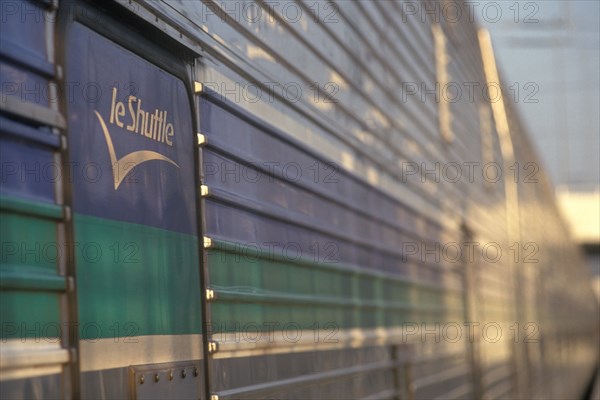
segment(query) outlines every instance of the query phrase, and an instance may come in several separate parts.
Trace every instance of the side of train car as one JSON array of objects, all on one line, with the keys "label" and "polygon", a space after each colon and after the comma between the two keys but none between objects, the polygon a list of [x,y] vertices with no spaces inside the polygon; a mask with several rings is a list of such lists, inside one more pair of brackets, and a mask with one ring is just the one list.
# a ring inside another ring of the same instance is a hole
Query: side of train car
[{"label": "side of train car", "polygon": [[0,304],[2,328],[0,390],[1,398],[130,398],[145,399],[316,398],[415,399],[452,398],[581,398],[593,377],[598,355],[598,308],[584,266],[553,201],[552,189],[523,130],[513,103],[500,86],[489,37],[467,18],[439,19],[441,6],[467,11],[463,2],[401,1],[185,1],[119,0],[114,2],[1,0],[1,231]]}]

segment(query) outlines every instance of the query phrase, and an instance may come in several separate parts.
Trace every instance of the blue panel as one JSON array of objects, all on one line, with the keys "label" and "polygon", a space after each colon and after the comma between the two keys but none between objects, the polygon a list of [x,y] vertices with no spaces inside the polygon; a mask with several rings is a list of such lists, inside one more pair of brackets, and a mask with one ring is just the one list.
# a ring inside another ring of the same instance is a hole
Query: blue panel
[{"label": "blue panel", "polygon": [[20,1],[0,0],[0,34],[1,48],[0,53],[4,56],[33,67],[42,67],[44,65],[48,65],[46,53],[46,32],[45,27],[46,17],[42,8],[29,1]]},{"label": "blue panel", "polygon": [[16,96],[19,100],[37,104],[48,107],[50,100],[53,100],[57,96],[49,92],[49,81],[45,78],[16,66],[2,61],[0,64],[0,86],[2,89],[2,96]]},{"label": "blue panel", "polygon": [[[403,254],[402,243],[411,242],[420,244],[441,241],[439,224],[415,212],[338,165],[332,164],[301,143],[254,117],[212,92],[204,93],[200,108],[202,131],[208,138],[208,144],[203,153],[203,182],[210,188],[211,196],[206,203],[206,235],[220,239],[264,248],[288,247],[293,258],[295,248],[305,257],[316,261],[348,264],[406,275],[416,273],[406,262],[411,261],[424,265],[417,274],[428,281],[438,282],[443,272],[433,259],[423,261]],[[320,254],[315,258],[317,245]]]},{"label": "blue panel", "polygon": [[76,213],[151,226],[189,234],[196,234],[194,162],[195,134],[193,130],[188,94],[183,83],[157,67],[80,24],[73,24],[69,33],[66,76],[88,90],[76,90],[68,106],[69,139],[71,160],[75,164],[73,206]]},{"label": "blue panel", "polygon": [[259,247],[264,254],[269,255],[271,251],[286,257],[291,261],[304,257],[314,261],[336,264],[350,264],[402,274],[407,274],[408,270],[399,253],[395,255],[345,241],[338,240],[329,236],[309,229],[288,224],[249,211],[208,200],[206,211],[206,227],[207,235],[245,245],[250,248]]},{"label": "blue panel", "polygon": [[48,146],[57,149],[60,145],[60,139],[59,135],[53,134],[50,128],[46,126],[42,126],[37,128],[31,127],[33,126],[23,124],[11,119],[0,116],[0,129],[2,133],[13,136],[17,138],[27,139],[35,142],[41,145]]},{"label": "blue panel", "polygon": [[331,232],[354,241],[368,243],[371,247],[385,246],[392,247],[399,242],[400,235],[411,235],[412,233],[404,231],[398,225],[375,220],[361,209],[352,209],[334,197],[319,196],[305,188],[287,181],[281,177],[275,177],[263,171],[257,171],[249,166],[237,163],[217,153],[206,151],[203,158],[205,169],[205,182],[211,189],[214,197],[226,199],[230,197],[240,204],[251,204],[256,208],[262,208],[275,217],[285,218],[295,224],[310,225],[312,229]]},{"label": "blue panel", "polygon": [[[342,207],[352,207],[355,212],[361,212],[384,223],[391,223],[407,232],[417,232],[417,218],[421,218],[420,225],[424,227],[429,226],[432,231],[439,231],[439,223],[419,215],[415,211],[361,180],[340,165],[332,164],[282,132],[249,115],[219,96],[211,93],[201,101],[201,129],[209,138],[209,149],[263,169],[262,174],[270,174],[281,177],[293,185],[305,188],[315,194],[333,199]],[[206,179],[216,179],[223,181],[237,177],[241,180],[253,177],[252,171],[245,170],[228,174],[221,164],[209,164],[205,163],[205,171]]]},{"label": "blue panel", "polygon": [[7,194],[41,200],[54,203],[54,183],[61,179],[61,168],[53,160],[53,149],[33,145],[25,141],[3,135],[0,139],[0,158],[2,162],[0,170],[0,192]]}]

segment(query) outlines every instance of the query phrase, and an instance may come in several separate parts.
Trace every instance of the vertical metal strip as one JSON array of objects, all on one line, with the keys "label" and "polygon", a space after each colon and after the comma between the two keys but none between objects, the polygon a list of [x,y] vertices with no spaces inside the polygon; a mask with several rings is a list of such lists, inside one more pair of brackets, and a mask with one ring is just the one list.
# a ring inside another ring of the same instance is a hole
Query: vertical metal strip
[{"label": "vertical metal strip", "polygon": [[408,400],[415,400],[416,395],[415,394],[415,386],[413,382],[412,363],[408,362],[405,364],[404,373],[406,387],[407,397]]},{"label": "vertical metal strip", "polygon": [[204,178],[202,148],[206,143],[206,137],[200,133],[201,121],[201,110],[200,108],[203,85],[197,80],[200,75],[198,69],[202,67],[198,59],[196,59],[192,68],[192,82],[195,120],[195,126],[196,134],[194,137],[196,180],[195,178],[196,192],[199,259],[200,290],[201,295],[202,327],[203,354],[205,389],[205,399],[211,399],[211,365],[210,360],[211,354],[210,350],[211,328],[210,308],[207,296],[209,284],[208,263],[208,246],[206,246],[204,234],[206,230],[205,224],[206,220],[205,213],[205,194],[208,194],[208,187],[204,185]]},{"label": "vertical metal strip", "polygon": [[400,375],[403,366],[401,362],[400,355],[400,349],[398,344],[392,344],[390,349],[391,353],[391,358],[394,363],[392,370],[393,376],[394,400],[401,400],[401,382]]},{"label": "vertical metal strip", "polygon": [[[504,102],[504,95],[500,101],[490,101],[495,124],[499,139],[501,153],[503,157],[505,198],[507,234],[510,247],[515,243],[520,247],[520,223],[519,206],[518,183],[513,180],[511,175],[506,173],[515,162],[514,146],[512,141],[508,117]],[[495,84],[501,87],[490,35],[486,29],[478,29],[478,36],[486,81],[488,85]],[[529,397],[526,390],[527,372],[519,359],[523,357],[524,351],[523,343],[516,343],[514,347],[514,360],[517,371],[514,375],[517,395],[524,398]],[[515,261],[509,261],[510,268],[515,290],[515,314],[519,323],[523,322],[521,306],[523,304],[519,276],[520,272]]]},{"label": "vertical metal strip", "polygon": [[[466,260],[463,266],[463,294],[464,320],[468,323],[476,322],[477,311],[475,305],[477,302],[479,287],[476,283],[476,266],[474,262]],[[469,337],[466,344],[466,353],[471,365],[472,386],[474,398],[483,398],[482,374],[481,366],[480,335],[474,335],[472,339],[469,332]],[[462,235],[462,243],[473,243],[473,232],[464,221],[461,227]]]},{"label": "vertical metal strip", "polygon": [[450,103],[443,95],[443,88],[447,86],[450,81],[450,76],[448,72],[448,65],[450,61],[446,48],[447,42],[446,36],[441,25],[437,23],[433,23],[431,27],[434,41],[435,49],[436,74],[437,80],[437,90],[439,90],[438,106],[439,118],[439,127],[442,138],[448,143],[454,141],[454,134],[452,130],[452,116],[450,108]]},{"label": "vertical metal strip", "polygon": [[[69,382],[65,386],[64,392],[65,398],[81,399],[79,357],[79,339],[76,276],[76,267],[74,250],[74,230],[72,214],[72,178],[69,164],[67,127],[62,131],[54,127],[55,133],[59,134],[61,139],[61,145],[54,157],[62,172],[61,179],[55,181],[56,204],[62,204],[64,209],[63,221],[59,224],[60,228],[57,235],[58,245],[65,246],[65,257],[61,257],[59,268],[60,274],[66,276],[67,286],[66,291],[61,300],[62,337],[63,345],[69,349],[69,363],[62,375],[65,379],[69,378]],[[62,44],[66,42],[64,29],[60,29],[67,22],[63,15],[67,16],[71,13],[64,8],[74,6],[54,0],[48,13],[50,14],[46,20],[46,26],[51,39],[47,39],[47,55],[55,67],[56,82],[64,88],[64,78],[59,60],[64,64],[65,56],[65,50],[63,45],[56,46],[56,43]],[[57,91],[52,97],[57,101],[50,101],[49,107],[62,115],[66,115],[67,106],[65,96],[59,96]]]}]

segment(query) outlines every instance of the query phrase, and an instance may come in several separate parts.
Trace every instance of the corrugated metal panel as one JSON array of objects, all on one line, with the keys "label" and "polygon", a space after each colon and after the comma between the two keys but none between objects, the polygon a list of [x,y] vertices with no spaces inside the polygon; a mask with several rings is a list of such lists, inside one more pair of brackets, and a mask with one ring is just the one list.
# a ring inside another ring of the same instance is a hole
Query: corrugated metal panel
[{"label": "corrugated metal panel", "polygon": [[[303,322],[320,315],[339,317],[346,326],[392,324],[398,321],[379,310],[367,318],[350,309],[364,306],[356,300],[351,307],[341,307],[340,298],[377,299],[389,276],[379,283],[361,276],[360,280],[326,268],[317,279],[311,267],[297,267],[293,260],[257,260],[242,268],[243,260],[231,261],[232,242],[250,244],[269,241],[294,242],[306,254],[312,241],[337,244],[343,266],[384,270],[386,274],[404,273],[409,281],[453,282],[460,288],[461,274],[440,273],[453,265],[412,258],[400,263],[397,242],[444,243],[460,238],[459,225],[466,224],[479,244],[498,243],[506,252],[509,246],[506,221],[515,214],[507,214],[504,182],[489,183],[481,177],[483,164],[491,162],[504,166],[490,105],[479,91],[473,100],[463,98],[449,106],[454,137],[451,143],[444,143],[439,131],[439,103],[403,92],[406,82],[436,87],[436,57],[430,16],[411,18],[406,12],[407,2],[287,2],[273,6],[263,2],[238,2],[233,9],[220,2],[187,3],[183,2],[143,2],[139,12],[151,22],[155,12],[203,49],[204,55],[198,74],[205,84],[251,115],[226,116],[211,99],[200,117],[210,143],[205,152],[205,164],[237,171],[225,178],[213,170],[205,178],[210,191],[207,203],[207,231],[215,236],[215,248],[209,251],[208,265],[220,265],[210,273],[225,297],[214,305],[215,315],[235,315],[255,319],[277,314],[279,319],[301,316]],[[492,264],[478,256],[474,263],[474,306],[469,316],[483,325],[493,322],[508,330],[515,318],[514,279],[507,258]],[[455,83],[476,82],[485,85],[477,34],[472,24],[464,19],[455,25],[442,22],[448,75]],[[494,397],[510,396],[515,390],[513,376],[503,373],[512,368],[515,348],[507,334],[498,343],[482,343],[478,352],[484,391]],[[291,180],[279,169],[252,168],[266,160],[283,163],[295,160],[306,169],[315,161],[335,163],[342,172],[343,185],[316,184],[302,180]],[[435,163],[479,162],[475,184],[464,177],[455,183],[442,179],[405,179],[407,161],[427,170]],[[472,389],[458,382],[447,391],[449,397],[469,396]],[[324,83],[335,83],[335,102],[324,102]],[[291,84],[303,92],[299,99],[289,99],[281,89]],[[263,17],[250,21],[240,13],[246,6],[260,11]],[[315,297],[315,290],[322,292],[328,286],[315,284],[321,279],[330,283],[332,298]],[[259,118],[279,128],[268,140]],[[270,178],[250,182],[241,175],[244,171]],[[259,101],[245,93],[249,84],[263,94]],[[300,11],[301,16],[292,22],[284,10]],[[428,319],[414,307],[409,319]],[[415,291],[401,290],[412,301],[419,301]],[[431,374],[426,367],[417,381]],[[315,102],[315,81],[321,88]],[[278,300],[290,306],[276,308]],[[313,308],[320,300],[327,307]],[[287,145],[289,136],[298,141]],[[397,292],[392,284],[387,293]]]},{"label": "corrugated metal panel", "polygon": [[[235,90],[236,75],[240,73],[244,75],[239,82],[243,85],[249,82],[261,83],[276,82],[280,87],[275,93],[281,92],[280,86],[291,83],[301,85],[303,95],[300,100],[292,103],[275,97],[274,101],[251,103],[246,103],[237,89],[239,103],[245,108],[264,107],[268,109],[286,107],[284,125],[277,123],[277,119],[272,122],[283,127],[288,126],[294,129],[285,129],[292,135],[307,134],[313,139],[307,142],[310,146],[331,150],[335,162],[365,171],[365,178],[380,185],[389,191],[401,190],[395,182],[399,181],[399,168],[392,169],[402,158],[393,157],[385,143],[381,142],[382,134],[377,130],[371,131],[365,122],[359,123],[354,115],[360,115],[365,112],[343,106],[341,101],[332,104],[314,103],[311,88],[307,87],[306,78],[297,75],[294,71],[283,67],[287,62],[287,55],[283,56],[273,52],[272,45],[268,46],[263,42],[275,40],[284,43],[278,33],[271,35],[261,34],[261,40],[257,43],[247,44],[239,51],[232,49],[242,64],[249,67],[239,70],[235,65],[223,65],[216,71],[211,68],[200,70],[205,82],[223,83],[222,87],[217,86],[218,91]],[[247,34],[239,34],[247,31],[239,24],[235,23],[235,30],[209,16],[215,13],[207,9],[204,5],[185,3],[177,10],[189,18],[192,30],[195,22],[199,29],[203,25],[214,38],[223,42],[228,50],[228,43],[247,43]],[[256,56],[253,60],[248,54],[256,48],[272,51],[266,59]],[[160,7],[162,12],[174,13],[174,20],[180,15],[166,5]],[[385,134],[386,140],[402,140],[402,135]],[[352,104],[356,102],[355,98],[360,97],[353,94],[348,100]],[[405,147],[412,150],[414,139],[410,140]],[[415,201],[419,207],[429,207],[424,203]],[[372,119],[376,116],[372,113],[362,118]],[[405,196],[415,196],[410,191],[406,191]],[[379,153],[373,153],[372,148],[379,148]],[[299,112],[305,115],[298,115],[296,120],[294,114]],[[218,76],[224,72],[230,77]],[[391,172],[396,179],[390,181]],[[262,87],[264,98],[267,89]],[[205,25],[194,21],[206,21]],[[208,64],[212,63],[210,59],[205,59]],[[382,159],[382,154],[390,154]],[[426,200],[432,196],[423,196]],[[265,108],[259,115],[267,111]],[[228,69],[236,67],[234,71]],[[322,143],[325,147],[318,147]],[[330,119],[335,115],[335,120]],[[339,108],[340,112],[334,111]]]},{"label": "corrugated metal panel", "polygon": [[67,251],[67,230],[70,213],[64,199],[66,191],[62,174],[63,161],[61,133],[65,126],[65,119],[58,110],[57,73],[59,69],[55,64],[55,9],[42,2],[2,2],[2,22],[0,26],[0,85],[3,89],[0,104],[0,157],[2,161],[2,180],[0,184],[0,194],[2,253],[0,272],[2,331],[0,390],[2,398],[70,398],[77,387],[72,381],[76,344],[73,340],[75,334],[69,326],[72,283],[72,271]]},{"label": "corrugated metal panel", "polygon": [[[338,167],[327,171],[327,161],[308,147],[256,118],[210,90],[205,90],[200,107],[201,130],[207,141],[203,153],[203,182],[208,188],[205,202],[206,234],[212,241],[207,261],[210,285],[217,297],[211,308],[213,335],[221,351],[228,349],[227,337],[247,334],[247,329],[256,329],[259,336],[265,334],[265,326],[273,322],[275,335],[287,335],[286,330],[292,329],[294,338],[299,332],[333,328],[335,332],[400,326],[403,322],[422,321],[455,321],[462,318],[461,280],[451,266],[432,263],[419,267],[420,261],[397,247],[396,243],[430,240],[440,227],[432,222],[418,230],[414,211]],[[235,394],[256,395],[251,386],[261,384],[260,377],[248,383],[229,379],[231,389],[212,382],[215,393],[224,396],[236,387]],[[239,376],[238,366],[215,361],[213,376]],[[245,338],[230,352],[231,356],[256,351],[256,343]],[[290,397],[294,392],[283,383],[272,383],[267,387],[282,385],[281,391]],[[333,341],[326,346],[343,347],[334,334]],[[294,344],[291,340],[281,351],[291,352]],[[262,352],[272,352],[280,346],[262,347]],[[319,364],[309,364],[306,371],[318,370]],[[384,215],[397,215],[397,220],[383,219]],[[364,387],[359,393],[376,395]],[[329,392],[313,392],[318,398]]]},{"label": "corrugated metal panel", "polygon": [[[484,96],[449,103],[432,100],[430,94],[406,94],[407,82],[431,90],[441,78],[460,84],[485,81],[476,29],[465,19],[455,24],[409,15],[406,5],[435,6],[438,2],[382,2],[242,1],[238,2],[138,1],[121,0],[121,5],[202,56],[195,75],[214,91],[205,91],[197,114],[209,143],[203,152],[203,182],[206,186],[205,229],[214,246],[207,250],[207,266],[217,298],[211,316],[218,333],[239,331],[234,323],[295,322],[304,334],[339,334],[342,342],[307,344],[284,339],[274,344],[232,343],[216,339],[210,374],[212,389],[224,396],[316,397],[342,394],[368,398],[401,397],[468,398],[478,391],[494,399],[529,393],[527,387],[544,368],[549,378],[563,370],[559,366],[580,364],[585,372],[584,342],[572,337],[583,334],[585,321],[573,319],[558,325],[556,314],[566,321],[571,309],[585,307],[587,292],[565,294],[560,282],[586,280],[578,273],[567,276],[561,266],[578,262],[573,249],[561,245],[566,232],[552,203],[546,181],[534,186],[502,180],[490,184],[479,176],[471,183],[464,174],[457,182],[420,175],[451,162],[494,162],[506,168],[496,116]],[[23,86],[2,86],[14,92],[2,102],[3,160],[14,161],[23,155],[42,163],[58,151],[65,120],[53,104],[22,89],[28,85],[46,87],[56,78],[51,31],[43,23],[28,27],[23,43],[6,41],[24,30],[12,19],[2,26],[2,77],[15,77],[27,70]],[[414,336],[400,347],[394,347],[410,327],[401,323],[460,323],[473,320],[483,325],[494,322],[507,333],[516,321],[520,330],[529,322],[540,323],[545,342],[525,345],[504,334],[500,341],[442,343]],[[465,240],[464,229],[480,244],[494,242],[508,253],[516,224],[520,241],[546,244],[539,254],[544,266],[523,266],[506,258],[491,263],[479,254],[471,264],[427,257],[427,247]],[[65,211],[59,189],[50,185],[24,185],[21,179],[8,179],[1,188],[17,198],[3,196],[4,222],[25,212],[46,224],[38,232],[50,232]],[[6,264],[2,279],[3,288],[35,287],[37,295],[53,290],[64,291],[68,281],[60,274],[19,274]],[[536,159],[511,106],[507,107],[515,157],[522,165]],[[516,190],[519,209],[507,200],[506,191]],[[549,388],[547,392],[565,396],[572,388]],[[248,20],[247,9],[262,13],[256,20]],[[582,349],[565,356],[565,345]],[[66,360],[49,351],[48,361]],[[407,177],[407,165],[419,168]],[[416,254],[405,245],[418,244]]]}]

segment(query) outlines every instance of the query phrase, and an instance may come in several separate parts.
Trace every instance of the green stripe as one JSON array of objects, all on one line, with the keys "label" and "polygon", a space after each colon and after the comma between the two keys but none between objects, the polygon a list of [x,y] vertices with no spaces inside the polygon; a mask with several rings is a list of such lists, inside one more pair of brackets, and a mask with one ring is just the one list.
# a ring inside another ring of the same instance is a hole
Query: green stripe
[{"label": "green stripe", "polygon": [[[462,290],[450,287],[437,285],[408,279],[400,276],[345,263],[337,262],[318,262],[306,257],[300,257],[294,260],[294,264],[301,266],[329,271],[343,272],[345,274],[366,276],[373,279],[380,279],[388,281],[392,281],[412,286],[418,286],[424,290],[454,292],[462,292]],[[277,262],[290,262],[287,258],[281,254],[273,252],[262,251],[254,246],[250,246],[218,239],[212,239],[213,248],[227,253],[239,255],[245,258],[255,258]]]},{"label": "green stripe", "polygon": [[414,311],[434,313],[438,313],[450,311],[454,311],[463,312],[462,308],[454,309],[448,308],[441,306],[426,306],[404,302],[372,301],[365,301],[354,298],[346,299],[339,299],[327,296],[309,295],[297,295],[286,293],[266,293],[237,291],[226,288],[214,287],[218,293],[219,301],[241,302],[252,303],[269,303],[297,305],[309,305],[354,308],[363,308]]},{"label": "green stripe", "polygon": [[211,286],[217,293],[217,300],[211,304],[212,324],[226,330],[244,329],[244,324],[262,325],[275,323],[282,327],[289,323],[297,324],[306,329],[331,323],[340,328],[368,328],[400,325],[405,322],[437,322],[461,320],[464,314],[462,292],[456,291],[431,290],[431,286],[392,277],[384,273],[373,273],[339,264],[318,263],[311,260],[292,260],[273,254],[262,253],[255,248],[242,246],[213,239],[213,247],[209,250],[207,259]]},{"label": "green stripe", "polygon": [[0,316],[2,324],[2,339],[16,338],[23,339],[49,340],[54,343],[62,330],[60,315],[60,292],[66,290],[66,282],[64,278],[57,275],[57,261],[62,257],[58,253],[60,245],[56,240],[57,226],[56,219],[62,218],[62,208],[56,205],[5,196],[0,196],[1,219],[0,230],[1,245],[0,258]]},{"label": "green stripe", "polygon": [[43,218],[58,219],[62,219],[64,214],[63,207],[58,205],[11,196],[5,195],[0,195],[0,209],[7,211],[29,215]]},{"label": "green stripe", "polygon": [[[57,243],[56,235],[57,225],[55,221],[18,214],[1,212],[0,236],[2,243],[0,252],[2,265],[21,265],[30,268],[41,268],[49,273],[56,274],[59,257],[57,248],[60,247]],[[64,256],[61,252],[60,257]]]},{"label": "green stripe", "polygon": [[49,293],[37,291],[33,292],[28,291],[26,292],[3,290],[0,294],[0,312],[2,324],[2,340],[13,338],[35,338],[43,341],[46,339],[53,339],[59,337],[62,329],[59,312],[60,308],[59,295],[55,293]]},{"label": "green stripe", "polygon": [[201,332],[200,284],[199,275],[198,244],[197,237],[146,226],[75,214],[74,219],[75,239],[79,244],[79,249],[76,253],[79,324],[90,327],[82,332],[83,339],[107,338],[140,335],[192,334]]},{"label": "green stripe", "polygon": [[28,290],[51,291],[66,291],[66,277],[54,274],[50,274],[40,270],[39,268],[29,268],[21,266],[3,265],[0,271],[0,288],[4,290]]}]

